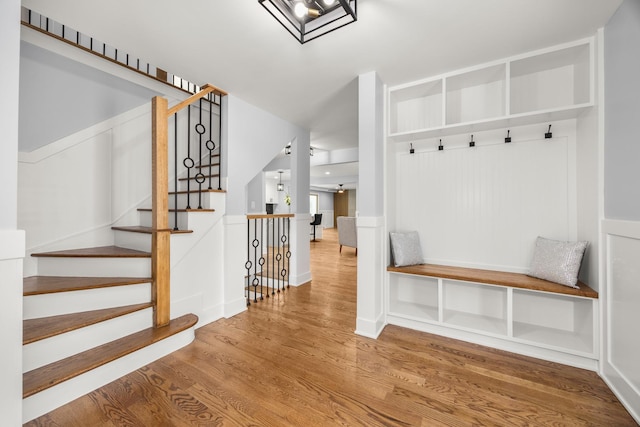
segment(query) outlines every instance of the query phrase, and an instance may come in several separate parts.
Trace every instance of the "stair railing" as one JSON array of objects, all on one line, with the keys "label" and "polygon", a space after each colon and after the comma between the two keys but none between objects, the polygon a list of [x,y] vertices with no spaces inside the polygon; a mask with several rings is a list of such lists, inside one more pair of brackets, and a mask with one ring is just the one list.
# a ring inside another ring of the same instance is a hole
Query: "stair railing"
[{"label": "stair railing", "polygon": [[200,92],[201,87],[178,76],[170,73],[149,63],[144,60],[115,47],[109,45],[93,37],[87,35],[23,6],[21,12],[21,21],[22,25],[44,34],[94,55],[165,84],[190,93]]},{"label": "stair railing", "polygon": [[245,278],[245,294],[247,306],[281,292],[289,288],[290,261],[292,254],[290,234],[290,219],[295,216],[291,214],[252,214],[247,216],[247,260],[245,264],[246,273]]},{"label": "stair railing", "polygon": [[[159,327],[167,325],[170,320],[170,240],[171,230],[169,222],[169,118],[174,117],[174,139],[173,155],[175,199],[174,210],[176,214],[174,228],[177,229],[178,193],[178,157],[181,156],[178,127],[185,119],[179,120],[178,113],[186,108],[186,121],[189,125],[186,131],[186,156],[182,163],[187,170],[187,182],[191,179],[189,175],[192,168],[197,167],[203,158],[202,149],[203,145],[210,154],[216,148],[220,154],[221,139],[221,98],[228,93],[211,85],[204,85],[202,90],[169,109],[167,99],[157,96],[152,99],[152,299],[154,306],[154,326]],[[191,126],[191,105],[198,102],[200,119],[192,131]],[[201,171],[194,175],[199,188],[196,192],[201,203],[203,187],[205,181],[204,175]],[[198,160],[193,159],[191,136],[194,132],[199,135],[198,146]],[[217,138],[214,137],[213,126],[214,106],[217,110]],[[209,104],[208,120],[203,120],[203,102]],[[186,192],[186,209],[190,209],[190,193]],[[217,186],[221,190],[221,172],[219,170]],[[212,173],[210,175],[208,188],[212,188]],[[218,142],[216,147],[212,147],[215,143],[214,138]],[[208,139],[205,141],[203,135]]]}]

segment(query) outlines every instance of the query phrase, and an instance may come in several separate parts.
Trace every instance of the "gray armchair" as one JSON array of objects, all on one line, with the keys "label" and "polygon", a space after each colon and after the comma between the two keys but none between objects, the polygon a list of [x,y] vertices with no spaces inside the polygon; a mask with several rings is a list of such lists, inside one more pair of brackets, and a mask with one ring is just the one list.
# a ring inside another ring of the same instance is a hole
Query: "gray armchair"
[{"label": "gray armchair", "polygon": [[337,218],[338,235],[339,239],[340,251],[341,253],[343,245],[355,248],[355,253],[357,256],[357,238],[356,217],[344,217],[342,216]]}]

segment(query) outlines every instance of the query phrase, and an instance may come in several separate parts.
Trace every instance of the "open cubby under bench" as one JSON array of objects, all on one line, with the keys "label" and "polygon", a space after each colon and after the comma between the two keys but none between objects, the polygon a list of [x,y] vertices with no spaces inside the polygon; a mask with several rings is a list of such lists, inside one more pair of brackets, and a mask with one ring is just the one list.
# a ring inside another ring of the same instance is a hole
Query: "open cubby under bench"
[{"label": "open cubby under bench", "polygon": [[599,350],[598,343],[598,293],[580,281],[578,290],[569,287],[517,273],[429,264],[401,267],[388,266],[389,277],[387,323],[460,339],[544,359],[589,369],[596,370]]}]

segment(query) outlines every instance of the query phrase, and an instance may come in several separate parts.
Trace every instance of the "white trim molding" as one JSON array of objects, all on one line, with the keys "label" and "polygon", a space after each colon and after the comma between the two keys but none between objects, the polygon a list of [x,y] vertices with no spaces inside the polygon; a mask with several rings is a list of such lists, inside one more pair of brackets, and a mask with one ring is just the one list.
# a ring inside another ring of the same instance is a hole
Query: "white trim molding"
[{"label": "white trim molding", "polygon": [[638,262],[640,255],[640,221],[603,220],[601,224],[603,246],[602,255],[602,283],[600,295],[602,307],[601,314],[601,331],[602,337],[600,373],[602,377],[636,421],[640,424],[640,366],[637,362],[640,358],[640,346],[635,338],[637,326],[640,322],[640,315],[637,309],[640,299],[640,266]]},{"label": "white trim molding", "polygon": [[383,288],[383,284],[385,276],[385,264],[386,248],[384,232],[385,228],[385,217],[357,217],[358,241],[357,284],[357,303],[356,334],[371,338],[377,338],[385,327]]}]

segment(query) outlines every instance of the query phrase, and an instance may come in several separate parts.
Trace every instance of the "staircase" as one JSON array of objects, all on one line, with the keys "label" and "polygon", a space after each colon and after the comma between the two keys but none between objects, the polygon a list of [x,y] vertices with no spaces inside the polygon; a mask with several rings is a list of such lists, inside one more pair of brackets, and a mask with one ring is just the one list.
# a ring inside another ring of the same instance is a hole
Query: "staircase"
[{"label": "staircase", "polygon": [[[161,280],[169,281],[171,260],[185,256],[219,220],[224,210],[216,213],[215,204],[224,206],[224,190],[196,190],[191,180],[178,178],[179,186],[169,193],[166,172],[164,185],[153,185],[164,190],[164,216],[166,225],[158,225],[157,198],[152,195],[152,208],[138,208],[139,224],[112,226],[115,245],[35,253],[38,275],[24,278],[23,295],[23,421],[29,421],[186,345],[194,339],[194,330],[199,316],[189,313],[169,318],[170,290],[157,284]],[[208,176],[219,176],[220,156],[217,152],[205,155],[195,168]],[[164,249],[158,250],[158,235],[164,233],[170,236]],[[167,322],[160,321],[162,310]],[[196,209],[181,206],[201,207]]]}]

